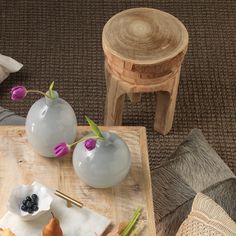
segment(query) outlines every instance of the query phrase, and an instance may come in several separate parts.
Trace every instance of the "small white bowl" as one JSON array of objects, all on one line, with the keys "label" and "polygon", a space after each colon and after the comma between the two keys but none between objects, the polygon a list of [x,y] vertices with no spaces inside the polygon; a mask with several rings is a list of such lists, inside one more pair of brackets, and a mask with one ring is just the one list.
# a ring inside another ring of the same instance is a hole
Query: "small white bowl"
[{"label": "small white bowl", "polygon": [[[30,221],[35,219],[45,213],[49,211],[53,198],[46,188],[42,186],[38,186],[33,184],[31,185],[20,185],[15,188],[12,192],[9,199],[8,204],[8,210],[13,213],[19,216],[22,220],[26,221]],[[38,204],[38,211],[37,211],[32,214],[30,214],[21,210],[22,201],[28,196],[30,196],[33,194],[37,194],[39,199]]]}]

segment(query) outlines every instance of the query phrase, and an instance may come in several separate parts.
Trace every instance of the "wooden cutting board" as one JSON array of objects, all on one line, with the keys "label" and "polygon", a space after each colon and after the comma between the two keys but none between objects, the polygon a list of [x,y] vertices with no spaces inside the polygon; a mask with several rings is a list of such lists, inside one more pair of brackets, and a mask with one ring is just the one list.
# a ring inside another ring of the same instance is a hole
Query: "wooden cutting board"
[{"label": "wooden cutting board", "polygon": [[[84,205],[111,219],[114,224],[129,220],[136,208],[141,206],[143,209],[141,219],[145,221],[146,226],[140,235],[151,236],[156,236],[151,182],[147,146],[146,132],[144,127],[101,127],[102,130],[110,131],[119,135],[128,145],[131,152],[132,160],[132,166],[129,175],[122,183],[115,187],[107,189],[95,189],[90,187],[83,183],[75,173],[72,165],[71,154],[61,159],[50,159],[42,157],[35,152],[28,143],[27,140],[24,127],[16,126],[2,126],[0,129],[0,194],[1,198],[0,211],[1,218],[7,210],[6,206],[10,193],[16,184],[31,184],[34,180],[42,184],[53,189],[57,189],[78,200],[84,203]],[[84,127],[78,126],[78,138],[84,135],[90,130],[89,127]]]}]

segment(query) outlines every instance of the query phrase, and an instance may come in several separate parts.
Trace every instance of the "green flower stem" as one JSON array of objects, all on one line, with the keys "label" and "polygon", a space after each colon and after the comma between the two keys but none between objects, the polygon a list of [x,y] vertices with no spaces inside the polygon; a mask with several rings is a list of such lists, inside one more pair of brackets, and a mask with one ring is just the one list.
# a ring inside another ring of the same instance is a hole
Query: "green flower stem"
[{"label": "green flower stem", "polygon": [[103,140],[105,139],[97,136],[89,136],[91,137],[86,137],[79,140],[71,144],[68,145],[71,147],[81,142],[91,139],[98,139]]},{"label": "green flower stem", "polygon": [[141,208],[138,208],[133,215],[133,216],[124,230],[121,234],[121,236],[128,236],[131,230],[137,221],[139,217],[141,214]]},{"label": "green flower stem", "polygon": [[47,94],[37,90],[27,90],[27,93],[37,93],[47,97],[50,99],[54,99],[48,95]]},{"label": "green flower stem", "polygon": [[140,233],[144,227],[144,221],[142,221],[138,223],[138,224],[131,233],[130,236],[137,236],[139,232]]}]

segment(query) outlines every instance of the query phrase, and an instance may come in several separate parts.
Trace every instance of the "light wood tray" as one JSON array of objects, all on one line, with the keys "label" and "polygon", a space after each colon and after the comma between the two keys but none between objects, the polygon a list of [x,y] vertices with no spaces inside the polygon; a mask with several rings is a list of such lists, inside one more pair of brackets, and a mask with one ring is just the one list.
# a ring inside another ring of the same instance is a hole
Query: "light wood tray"
[{"label": "light wood tray", "polygon": [[[44,158],[35,153],[27,141],[24,127],[14,126],[2,126],[0,129],[0,194],[1,198],[0,211],[1,218],[7,210],[6,207],[10,193],[16,184],[31,184],[34,180],[53,189],[57,189],[78,200],[84,203],[84,205],[111,219],[116,224],[128,220],[132,215],[135,210],[139,206],[143,208],[142,218],[147,223],[141,235],[152,236],[156,235],[153,205],[151,182],[147,146],[146,132],[144,127],[101,127],[102,130],[108,130],[118,134],[128,144],[132,157],[132,166],[129,174],[125,180],[119,185],[115,187],[107,189],[95,189],[88,186],[81,181],[74,172],[70,155],[62,159],[52,159]],[[90,130],[88,127],[82,127],[78,126],[78,136],[80,137]]]}]

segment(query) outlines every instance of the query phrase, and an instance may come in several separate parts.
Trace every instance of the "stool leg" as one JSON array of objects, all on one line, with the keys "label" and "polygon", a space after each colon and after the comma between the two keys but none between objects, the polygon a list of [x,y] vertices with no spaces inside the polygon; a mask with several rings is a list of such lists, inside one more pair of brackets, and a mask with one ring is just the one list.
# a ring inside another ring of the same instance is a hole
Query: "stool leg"
[{"label": "stool leg", "polygon": [[107,88],[107,92],[105,109],[105,113],[104,124],[109,126],[110,125],[121,125],[122,123],[122,118],[123,108],[125,97],[125,92],[121,87],[119,81],[112,77],[108,70],[105,67],[105,72]]},{"label": "stool leg", "polygon": [[132,104],[136,104],[140,102],[141,102],[141,93],[129,93],[128,96]]},{"label": "stool leg", "polygon": [[180,75],[180,68],[177,74],[176,74],[174,79],[173,82],[173,86],[172,91],[171,93],[164,91],[163,91],[156,93],[156,110],[154,128],[155,130],[164,135],[165,135],[171,130],[173,121],[176,103],[176,100],[178,91],[178,87]]}]

